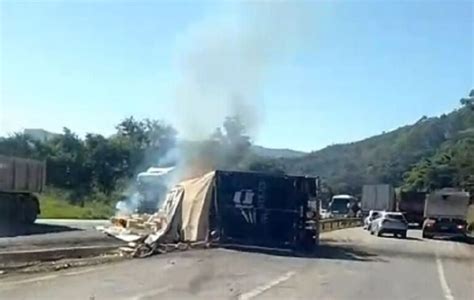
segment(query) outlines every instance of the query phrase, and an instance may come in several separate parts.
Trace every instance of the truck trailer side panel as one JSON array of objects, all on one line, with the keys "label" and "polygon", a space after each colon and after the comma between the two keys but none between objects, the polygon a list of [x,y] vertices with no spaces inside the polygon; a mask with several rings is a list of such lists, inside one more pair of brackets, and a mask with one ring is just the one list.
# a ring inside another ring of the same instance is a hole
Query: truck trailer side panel
[{"label": "truck trailer side panel", "polygon": [[377,210],[381,211],[385,210],[387,211],[391,211],[395,209],[395,195],[394,190],[392,186],[387,184],[378,184],[376,185],[364,185],[362,195],[361,208],[364,213],[367,213],[371,210]]},{"label": "truck trailer side panel", "polygon": [[[317,244],[318,230],[319,225],[308,230],[308,211],[312,211],[317,218],[317,211],[313,211],[308,204],[311,200],[315,200],[317,196],[316,180],[312,178],[287,176],[273,176],[268,174],[236,172],[216,171],[215,203],[220,231],[221,240],[225,243],[256,245],[275,248],[294,248],[308,241],[312,245]],[[317,225],[316,220],[313,225]]]},{"label": "truck trailer side panel", "polygon": [[46,170],[45,163],[43,162],[27,159],[8,157],[0,155],[0,192],[7,192],[36,193],[42,192],[45,181],[45,174]]}]

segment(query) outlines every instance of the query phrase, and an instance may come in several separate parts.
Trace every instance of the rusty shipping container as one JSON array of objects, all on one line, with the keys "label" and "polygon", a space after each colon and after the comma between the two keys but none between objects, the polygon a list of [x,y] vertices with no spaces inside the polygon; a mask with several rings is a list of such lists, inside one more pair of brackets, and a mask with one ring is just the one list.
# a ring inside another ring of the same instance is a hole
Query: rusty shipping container
[{"label": "rusty shipping container", "polygon": [[37,193],[42,192],[44,187],[46,174],[46,167],[44,162],[28,159],[8,157],[0,155],[0,191],[5,192]]},{"label": "rusty shipping container", "polygon": [[46,166],[45,162],[28,159],[19,158],[0,155],[0,221],[3,223],[19,222],[24,223],[33,223],[40,212],[39,203],[38,199],[35,194],[42,192],[45,186],[46,172]]}]

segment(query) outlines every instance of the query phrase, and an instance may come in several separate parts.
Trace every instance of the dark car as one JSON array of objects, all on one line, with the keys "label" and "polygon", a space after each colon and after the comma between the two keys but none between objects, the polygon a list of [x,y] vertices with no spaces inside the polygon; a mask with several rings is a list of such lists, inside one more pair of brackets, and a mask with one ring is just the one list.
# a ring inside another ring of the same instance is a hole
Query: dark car
[{"label": "dark car", "polygon": [[440,237],[459,238],[465,238],[467,233],[467,223],[464,219],[450,218],[429,218],[424,221],[422,230],[422,234],[423,238],[432,238],[436,236]]}]

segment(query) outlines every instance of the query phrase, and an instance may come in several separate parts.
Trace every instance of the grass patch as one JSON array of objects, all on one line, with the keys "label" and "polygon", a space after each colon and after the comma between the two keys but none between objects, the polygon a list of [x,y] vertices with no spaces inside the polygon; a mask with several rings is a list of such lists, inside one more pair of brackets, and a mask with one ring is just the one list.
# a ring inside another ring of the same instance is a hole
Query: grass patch
[{"label": "grass patch", "polygon": [[40,196],[40,205],[41,211],[40,218],[50,218],[73,219],[105,219],[110,217],[115,213],[114,205],[110,203],[93,199],[87,199],[83,205],[75,205],[66,200],[67,199],[62,193],[49,191]]}]

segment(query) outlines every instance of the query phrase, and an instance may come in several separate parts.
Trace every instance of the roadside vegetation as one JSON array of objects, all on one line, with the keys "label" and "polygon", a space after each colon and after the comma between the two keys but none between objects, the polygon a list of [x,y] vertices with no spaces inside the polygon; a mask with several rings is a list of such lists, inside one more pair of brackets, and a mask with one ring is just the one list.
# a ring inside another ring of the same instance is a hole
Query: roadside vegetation
[{"label": "roadside vegetation", "polygon": [[67,192],[56,189],[50,189],[41,195],[40,196],[40,203],[41,211],[40,218],[76,219],[106,219],[112,217],[115,211],[113,202],[106,199],[98,197],[97,198],[85,199],[80,203],[71,203],[69,193]]}]

